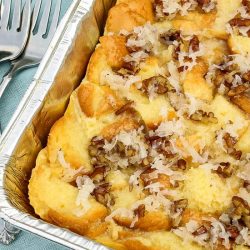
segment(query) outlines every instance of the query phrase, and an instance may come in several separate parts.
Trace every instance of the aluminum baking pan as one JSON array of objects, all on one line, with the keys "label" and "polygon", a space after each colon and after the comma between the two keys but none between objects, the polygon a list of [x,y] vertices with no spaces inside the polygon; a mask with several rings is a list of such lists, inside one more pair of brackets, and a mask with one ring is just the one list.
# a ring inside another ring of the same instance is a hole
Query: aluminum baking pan
[{"label": "aluminum baking pan", "polygon": [[0,217],[21,229],[26,230],[74,249],[84,249],[99,250],[107,248],[93,241],[89,240],[70,231],[50,224],[38,218],[29,203],[28,194],[28,183],[32,169],[35,165],[35,160],[39,151],[45,146],[48,134],[51,127],[56,120],[64,114],[71,92],[79,85],[84,75],[87,64],[103,29],[108,11],[114,2],[111,0],[75,0],[72,4],[62,21],[56,34],[42,62],[39,67],[34,79],[9,124],[5,130],[0,140]]}]

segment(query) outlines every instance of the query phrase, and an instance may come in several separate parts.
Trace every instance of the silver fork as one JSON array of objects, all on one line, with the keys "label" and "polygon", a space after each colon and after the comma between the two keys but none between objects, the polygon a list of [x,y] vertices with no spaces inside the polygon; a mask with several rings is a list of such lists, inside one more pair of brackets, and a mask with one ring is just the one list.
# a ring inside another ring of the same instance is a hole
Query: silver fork
[{"label": "silver fork", "polygon": [[22,0],[15,0],[13,15],[12,23],[9,26],[10,20],[11,4],[11,0],[0,0],[0,51],[1,53],[0,62],[7,60],[12,60],[17,58],[23,51],[25,47],[28,38],[30,26],[31,3],[30,0],[26,0],[25,4],[22,11]]},{"label": "silver fork", "polygon": [[[56,3],[54,12],[49,30],[48,29],[48,24],[49,18],[51,14],[52,0],[46,0],[43,13],[39,23],[38,17],[41,10],[41,6],[42,0],[37,0],[34,7],[32,14],[32,19],[31,30],[29,38],[25,49],[22,55],[17,59],[12,61],[10,70],[8,74],[3,78],[3,82],[0,85],[0,99],[4,92],[4,91],[11,80],[16,73],[17,72],[26,68],[33,67],[39,64],[43,57],[50,43],[57,28],[59,17],[60,16],[61,0],[57,0]],[[38,26],[38,30],[35,34],[35,27]]]}]

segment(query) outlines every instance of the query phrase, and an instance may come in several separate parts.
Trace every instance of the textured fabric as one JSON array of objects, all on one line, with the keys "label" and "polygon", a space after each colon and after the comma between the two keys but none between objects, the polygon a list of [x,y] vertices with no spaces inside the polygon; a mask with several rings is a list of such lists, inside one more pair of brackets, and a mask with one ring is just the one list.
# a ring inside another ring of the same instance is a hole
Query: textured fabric
[{"label": "textured fabric", "polygon": [[[13,79],[0,100],[0,121],[2,129],[4,129],[17,107],[21,99],[28,87],[31,82],[34,75],[36,71],[36,68],[32,68],[23,71],[17,74]],[[48,250],[46,249],[55,250],[64,250],[69,249],[62,246],[27,232],[22,231],[11,245],[7,246],[0,245],[0,250]],[[11,65],[8,63],[0,63],[0,80],[3,76],[8,70]],[[62,0],[61,18],[62,17],[70,5],[73,0]],[[43,3],[48,0],[43,0]],[[54,3],[55,1],[51,1]]]}]

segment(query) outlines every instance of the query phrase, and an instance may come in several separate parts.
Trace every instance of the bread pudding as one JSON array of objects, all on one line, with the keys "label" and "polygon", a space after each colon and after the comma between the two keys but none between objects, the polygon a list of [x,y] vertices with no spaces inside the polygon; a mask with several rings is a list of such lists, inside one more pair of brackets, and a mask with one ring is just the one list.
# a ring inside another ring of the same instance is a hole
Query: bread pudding
[{"label": "bread pudding", "polygon": [[90,60],[85,77],[80,85],[72,94],[65,114],[53,125],[48,138],[47,146],[39,153],[29,184],[29,197],[36,214],[46,221],[71,230],[114,249],[129,250],[172,250],[233,249],[241,250],[250,248],[250,76],[250,0],[118,0],[115,6],[111,8],[106,22],[105,31]]}]

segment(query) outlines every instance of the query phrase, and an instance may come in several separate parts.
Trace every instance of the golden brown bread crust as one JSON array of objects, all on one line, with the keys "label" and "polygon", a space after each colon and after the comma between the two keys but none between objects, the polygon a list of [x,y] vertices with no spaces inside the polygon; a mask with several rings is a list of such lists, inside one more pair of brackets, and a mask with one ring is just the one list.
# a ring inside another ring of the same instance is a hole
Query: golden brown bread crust
[{"label": "golden brown bread crust", "polygon": [[[39,154],[37,161],[37,166],[32,173],[32,178],[29,185],[30,192],[29,192],[31,204],[34,206],[36,213],[40,214],[41,217],[50,222],[52,222],[62,227],[68,228],[75,232],[85,235],[89,233],[90,235],[93,228],[91,223],[105,217],[107,213],[107,211],[105,207],[93,200],[92,210],[82,216],[74,215],[74,210],[78,210],[74,202],[77,194],[77,188],[73,187],[69,184],[62,181],[60,176],[62,171],[61,167],[48,167],[47,162],[48,164],[47,151],[45,147]],[[97,234],[102,232],[104,226],[100,225],[100,230],[96,231]],[[43,189],[43,192],[39,191]],[[71,202],[67,202],[71,200]]]},{"label": "golden brown bread crust", "polygon": [[108,64],[110,65],[110,67],[115,69],[116,68],[120,69],[122,67],[123,63],[123,57],[124,57],[129,54],[129,53],[125,45],[126,44],[126,40],[125,37],[121,36],[117,36],[113,35],[114,36],[104,36],[100,38],[100,43],[103,49],[104,49]]},{"label": "golden brown bread crust", "polygon": [[250,99],[248,95],[247,97],[248,93],[247,95],[241,94],[242,95],[237,95],[231,98],[232,102],[237,105],[243,110],[247,113],[250,114]]},{"label": "golden brown bread crust", "polygon": [[119,100],[114,91],[112,91],[109,87],[105,86],[100,87],[90,83],[84,83],[86,84],[80,86],[77,92],[77,94],[79,102],[82,112],[84,112],[87,117],[97,117],[106,113],[109,113],[117,109],[123,105],[123,104],[122,100]]},{"label": "golden brown bread crust", "polygon": [[[148,21],[152,22],[154,18],[153,15],[152,3],[151,0],[132,0],[128,1],[119,1],[117,5],[112,8],[109,12],[108,18],[106,24],[106,32],[112,32],[117,33],[122,30],[132,31],[134,27],[142,25]],[[119,22],[116,21],[119,20]]]},{"label": "golden brown bread crust", "polygon": [[[249,37],[229,35],[225,27],[236,6],[240,5],[240,0],[218,0],[217,9],[205,13],[200,7],[183,15],[157,17],[154,7],[162,1],[140,0],[120,0],[109,12],[104,35],[100,40],[90,60],[85,78],[77,90],[72,93],[69,105],[63,117],[56,122],[50,131],[47,147],[40,152],[29,185],[30,202],[36,212],[42,219],[86,236],[114,249],[129,250],[198,250],[209,249],[191,241],[184,241],[176,230],[186,230],[184,226],[193,221],[203,226],[204,218],[218,220],[222,211],[234,210],[231,203],[232,195],[238,195],[243,185],[243,180],[236,176],[241,159],[234,159],[233,153],[241,152],[245,161],[249,148],[250,125],[248,116],[250,103],[244,92],[229,98],[226,91],[218,80],[222,76],[216,71],[226,64],[224,56],[233,53],[246,55],[249,50]],[[153,149],[150,156],[141,162],[134,158],[133,144],[147,151]],[[216,164],[223,168],[229,162],[234,168],[232,177],[211,168],[215,166],[209,160],[216,158]],[[219,139],[224,130],[235,133],[229,138],[232,148],[227,148],[227,141],[223,138]],[[198,51],[193,51],[190,38],[198,40]],[[138,52],[147,58],[133,58],[135,65],[128,59]],[[92,183],[79,184],[81,177],[88,177]],[[220,250],[225,248],[223,239],[213,249]],[[160,156],[171,165],[162,169]],[[185,72],[186,62],[193,63],[193,56],[195,63]],[[110,220],[110,215],[121,208],[121,213],[115,214]],[[130,143],[132,132],[138,133],[132,139],[132,144],[126,147]],[[119,162],[126,154],[130,155],[125,161]],[[164,33],[168,34],[162,39],[159,43],[159,37]],[[176,32],[174,41],[169,33]],[[196,57],[193,52],[203,52]],[[85,202],[90,206],[85,212]],[[138,42],[134,37],[142,35]],[[141,211],[135,206],[141,203]],[[229,12],[222,11],[225,5]],[[170,133],[165,137],[160,133]],[[135,39],[130,46],[130,39]],[[201,116],[203,109],[207,112]],[[223,69],[221,74],[229,69]],[[140,141],[142,134],[144,142]],[[179,91],[176,80],[180,86]]]}]

